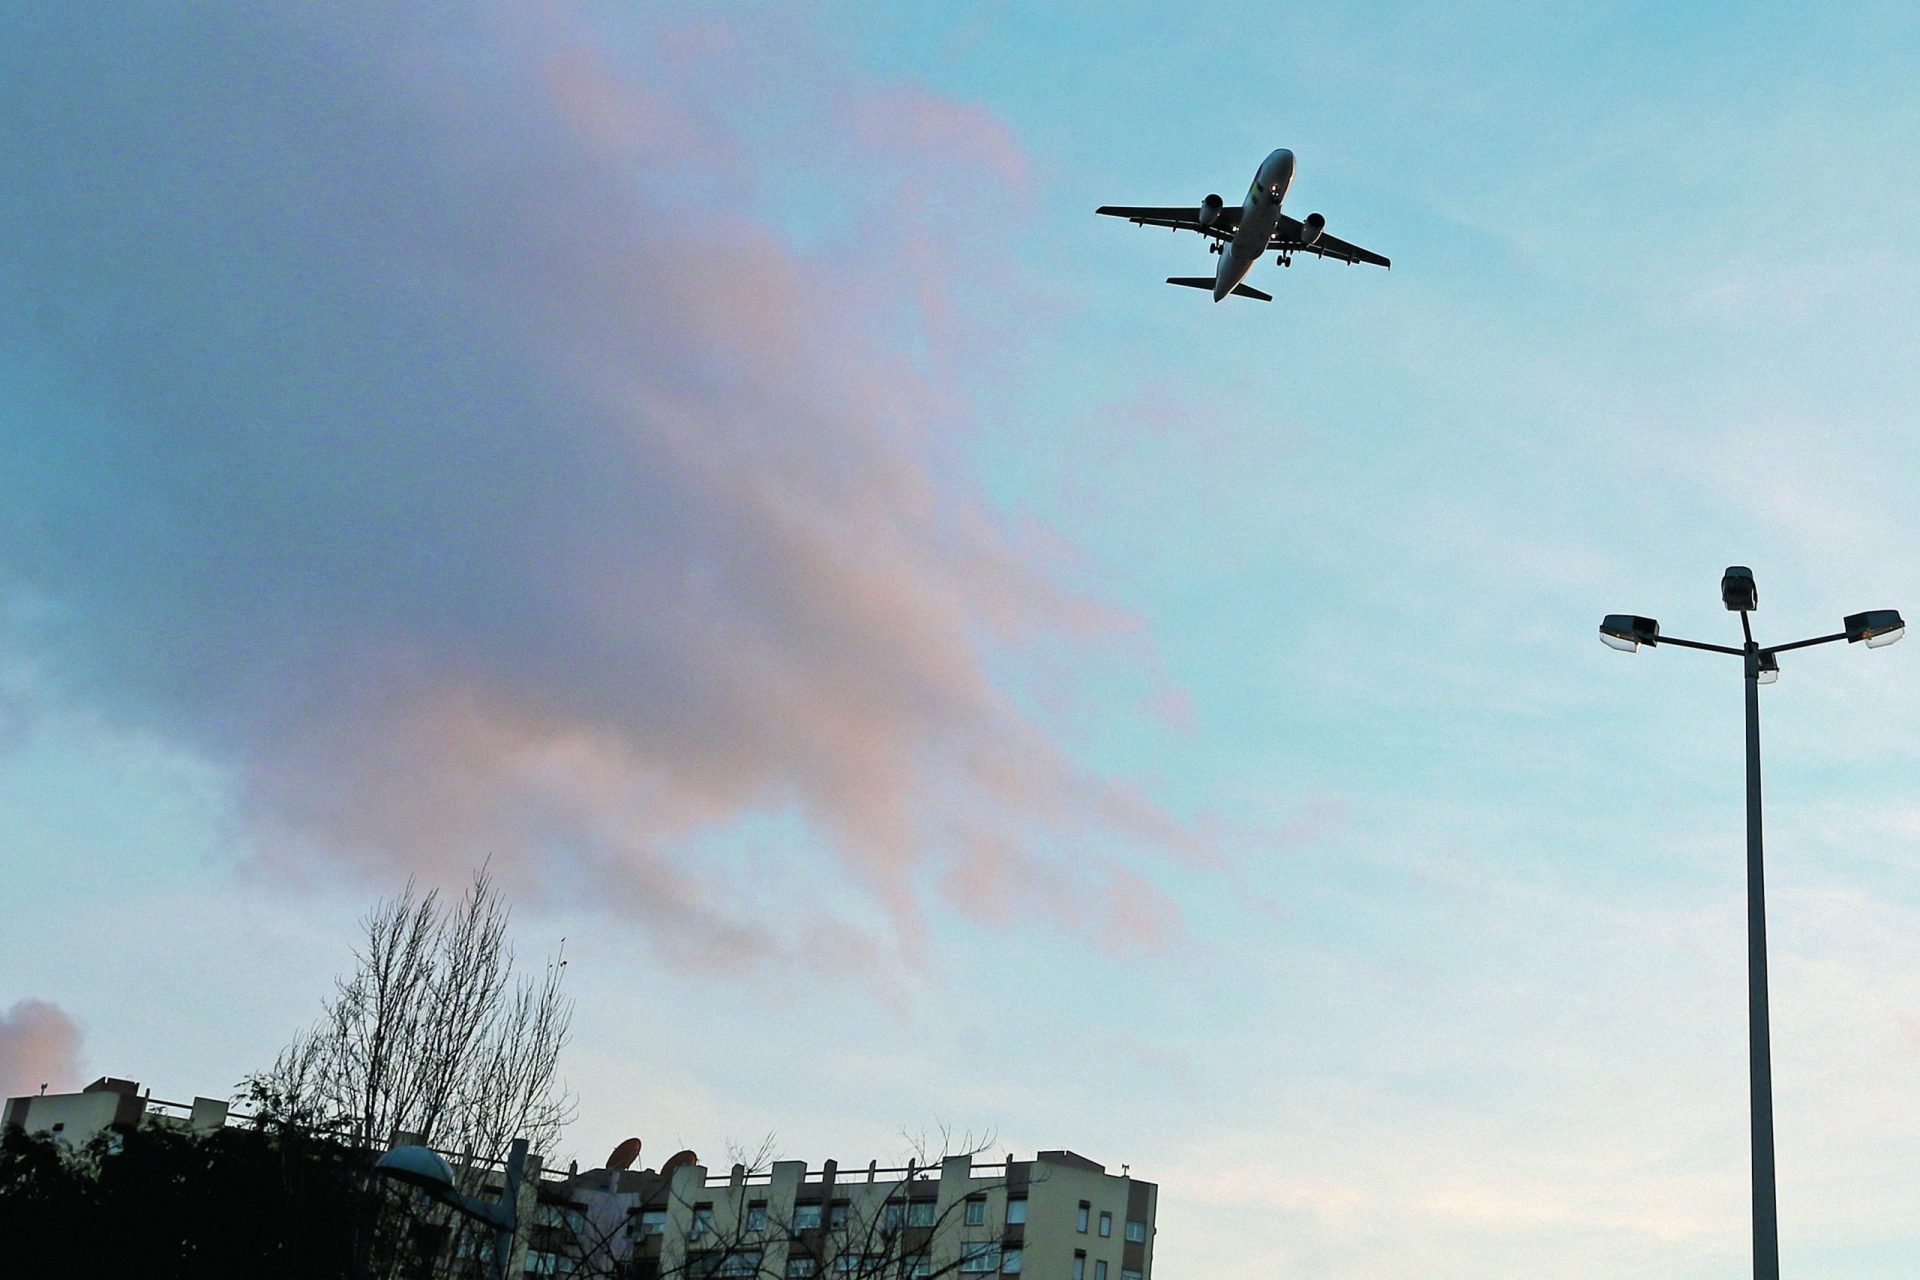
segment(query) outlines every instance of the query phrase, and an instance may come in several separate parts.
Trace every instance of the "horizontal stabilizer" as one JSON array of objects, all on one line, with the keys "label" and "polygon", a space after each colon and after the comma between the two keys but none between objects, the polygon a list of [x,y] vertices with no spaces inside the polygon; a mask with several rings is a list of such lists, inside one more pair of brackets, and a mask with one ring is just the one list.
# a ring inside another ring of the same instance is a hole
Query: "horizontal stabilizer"
[{"label": "horizontal stabilizer", "polygon": [[[1214,288],[1216,281],[1210,277],[1169,277],[1165,282],[1169,284],[1202,289],[1210,291]],[[1272,303],[1273,296],[1243,284],[1235,287],[1232,291],[1234,295],[1252,298]]]}]

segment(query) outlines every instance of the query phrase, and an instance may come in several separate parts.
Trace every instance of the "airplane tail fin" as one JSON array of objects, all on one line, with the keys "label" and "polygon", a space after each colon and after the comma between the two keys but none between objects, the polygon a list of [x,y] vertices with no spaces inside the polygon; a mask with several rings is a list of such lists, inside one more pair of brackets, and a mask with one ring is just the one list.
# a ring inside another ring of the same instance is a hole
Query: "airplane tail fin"
[{"label": "airplane tail fin", "polygon": [[[1166,283],[1179,286],[1203,289],[1210,291],[1214,288],[1215,280],[1210,277],[1168,277]],[[1251,298],[1267,302],[1274,301],[1271,295],[1241,283],[1232,290],[1233,295]]]}]

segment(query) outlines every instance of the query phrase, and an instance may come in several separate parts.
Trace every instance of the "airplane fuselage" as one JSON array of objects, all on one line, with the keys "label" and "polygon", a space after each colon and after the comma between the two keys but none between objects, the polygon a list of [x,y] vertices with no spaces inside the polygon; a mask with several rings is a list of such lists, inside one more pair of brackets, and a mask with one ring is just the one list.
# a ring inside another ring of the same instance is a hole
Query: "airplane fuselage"
[{"label": "airplane fuselage", "polygon": [[1212,298],[1218,303],[1243,281],[1269,245],[1280,218],[1282,203],[1295,174],[1295,156],[1290,150],[1282,148],[1274,151],[1262,162],[1245,198],[1238,226],[1232,238],[1221,249]]}]

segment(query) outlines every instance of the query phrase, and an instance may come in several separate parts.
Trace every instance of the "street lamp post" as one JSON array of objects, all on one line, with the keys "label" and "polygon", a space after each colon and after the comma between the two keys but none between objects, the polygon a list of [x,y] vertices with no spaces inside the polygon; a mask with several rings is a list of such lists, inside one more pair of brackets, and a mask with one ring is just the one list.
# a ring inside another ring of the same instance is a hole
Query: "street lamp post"
[{"label": "street lamp post", "polygon": [[396,1146],[381,1156],[374,1166],[377,1173],[419,1188],[435,1200],[493,1229],[492,1270],[496,1280],[505,1280],[513,1248],[518,1222],[518,1202],[530,1143],[524,1137],[512,1140],[500,1197],[491,1203],[456,1190],[452,1169],[438,1153],[422,1145]]},{"label": "street lamp post", "polygon": [[1765,916],[1758,687],[1779,679],[1778,653],[1845,639],[1875,648],[1896,642],[1904,633],[1904,624],[1897,610],[1878,610],[1847,616],[1841,632],[1780,645],[1760,646],[1753,637],[1749,616],[1757,607],[1757,588],[1750,568],[1731,566],[1722,577],[1724,607],[1740,614],[1745,645],[1735,648],[1662,636],[1656,620],[1632,615],[1608,615],[1599,626],[1603,643],[1626,652],[1667,644],[1742,657],[1745,686],[1747,841],[1750,1130],[1754,1280],[1779,1280]]}]

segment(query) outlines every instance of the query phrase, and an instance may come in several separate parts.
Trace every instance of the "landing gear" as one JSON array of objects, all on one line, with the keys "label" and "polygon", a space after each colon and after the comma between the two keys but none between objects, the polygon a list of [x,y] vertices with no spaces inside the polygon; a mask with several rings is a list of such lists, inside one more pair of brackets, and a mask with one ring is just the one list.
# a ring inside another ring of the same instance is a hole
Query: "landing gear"
[{"label": "landing gear", "polygon": [[1212,241],[1209,246],[1210,253],[1217,256],[1223,252],[1224,247],[1222,243],[1218,241]]},{"label": "landing gear", "polygon": [[1292,255],[1290,252],[1281,252],[1278,256],[1279,265],[1283,267],[1291,267]]}]

